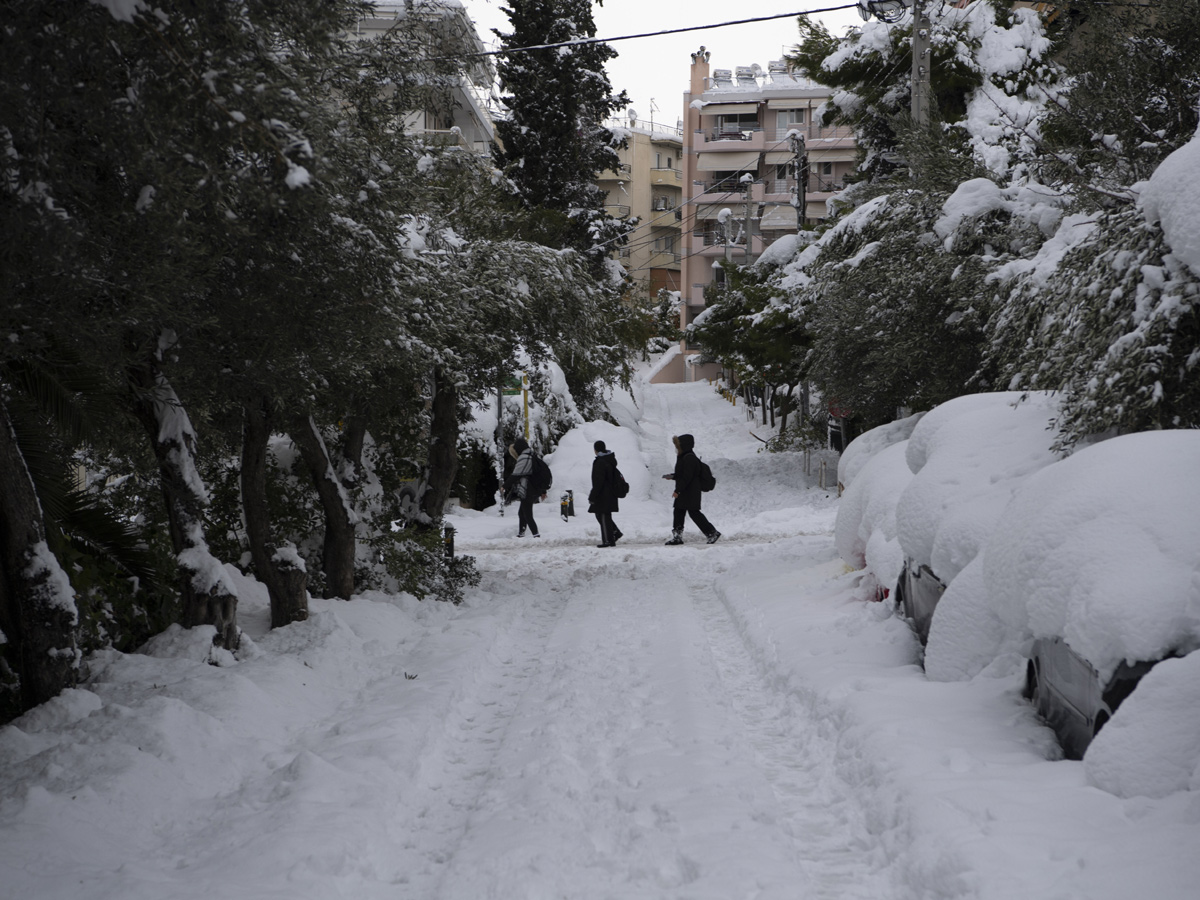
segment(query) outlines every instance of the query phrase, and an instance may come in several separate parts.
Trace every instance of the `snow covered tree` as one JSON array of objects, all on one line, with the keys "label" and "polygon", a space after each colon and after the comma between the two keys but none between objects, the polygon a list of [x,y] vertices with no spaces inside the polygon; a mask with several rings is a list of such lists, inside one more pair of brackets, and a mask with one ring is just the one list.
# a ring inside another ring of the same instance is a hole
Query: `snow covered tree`
[{"label": "snow covered tree", "polygon": [[1192,0],[1161,0],[1150,9],[1144,6],[1115,4],[1101,0],[1077,0],[1070,5],[1062,65],[1069,76],[1059,89],[1052,91],[1053,101],[1042,127],[1045,151],[1041,164],[1043,181],[1067,183],[1095,193],[1084,202],[1105,202],[1107,194],[1122,195],[1135,183],[1148,177],[1165,157],[1188,141],[1197,130],[1200,89],[1200,33],[1195,26],[1198,5]]},{"label": "snow covered tree", "polygon": [[911,121],[911,24],[895,25],[871,21],[837,39],[824,26],[801,17],[801,41],[787,60],[803,74],[836,90],[824,113],[825,121],[853,126],[860,154],[859,177],[884,178],[902,164],[913,165],[922,153],[921,144],[932,140],[939,152],[922,160],[960,171],[962,179],[972,177],[980,168],[1006,179],[1037,140],[1036,119],[1042,114],[1046,89],[1059,79],[1059,69],[1052,61],[1054,45],[1036,11],[978,0],[961,8],[939,8],[931,17],[930,89],[932,110],[930,135],[922,135]]},{"label": "snow covered tree", "polygon": [[[590,256],[597,269],[630,227],[604,212],[605,193],[595,182],[598,173],[617,166],[622,137],[604,125],[612,115],[629,104],[624,92],[614,95],[603,64],[618,54],[605,43],[515,51],[502,57],[498,70],[507,116],[497,123],[497,132],[503,146],[496,155],[499,163],[518,188],[522,204],[533,213],[523,238],[558,247],[572,247]],[[505,9],[512,30],[507,33],[496,32],[505,48],[535,47],[596,37],[591,0],[512,0]]]},{"label": "snow covered tree", "polygon": [[812,340],[800,317],[793,316],[787,306],[778,302],[777,292],[767,284],[770,266],[738,267],[726,263],[726,282],[721,286],[712,285],[707,307],[690,327],[691,338],[700,345],[705,358],[717,361],[736,374],[743,384],[760,389],[767,399],[763,408],[763,416],[773,416],[772,398],[777,387],[785,390],[781,398],[781,431],[786,428],[790,398],[794,389],[806,377],[808,351]]}]

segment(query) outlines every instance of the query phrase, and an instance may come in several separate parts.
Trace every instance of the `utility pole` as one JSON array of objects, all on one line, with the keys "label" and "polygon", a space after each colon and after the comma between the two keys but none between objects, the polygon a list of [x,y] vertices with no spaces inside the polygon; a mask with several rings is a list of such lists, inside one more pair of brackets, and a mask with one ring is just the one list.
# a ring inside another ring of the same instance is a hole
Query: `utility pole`
[{"label": "utility pole", "polygon": [[915,124],[926,127],[930,121],[931,107],[930,77],[931,69],[931,24],[927,7],[930,0],[858,0],[858,12],[865,22],[873,16],[890,24],[900,22],[909,6],[913,11],[911,90],[911,114]]},{"label": "utility pole", "polygon": [[749,172],[742,176],[742,191],[745,197],[746,211],[742,231],[742,238],[745,242],[745,248],[743,252],[743,265],[750,265],[750,256],[752,231],[750,213],[750,196],[754,183],[754,177]]},{"label": "utility pole", "polygon": [[808,175],[808,160],[806,150],[805,137],[793,128],[789,135],[790,148],[793,154],[792,166],[794,183],[793,194],[797,217],[797,232],[803,230],[806,213],[806,194]]},{"label": "utility pole", "polygon": [[927,0],[913,0],[912,68],[911,77],[911,111],[912,117],[917,126],[923,128],[929,124],[930,116],[930,102],[931,24],[926,6]]}]

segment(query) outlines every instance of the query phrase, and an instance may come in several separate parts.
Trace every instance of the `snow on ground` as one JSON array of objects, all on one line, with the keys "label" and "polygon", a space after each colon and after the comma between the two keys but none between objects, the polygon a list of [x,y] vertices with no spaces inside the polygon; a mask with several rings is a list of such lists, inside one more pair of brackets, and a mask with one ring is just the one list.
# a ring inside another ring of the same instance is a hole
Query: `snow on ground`
[{"label": "snow on ground", "polygon": [[[763,454],[743,414],[705,385],[642,385],[621,403],[620,425],[585,424],[551,455],[556,490],[574,489],[578,516],[563,522],[556,502],[537,507],[543,538],[517,539],[514,512],[456,513],[457,551],[474,555],[485,578],[460,608],[374,593],[347,602],[314,600],[310,621],[267,632],[262,588],[238,575],[247,645],[238,661],[219,667],[206,663],[208,632],[171,630],[138,654],[109,653],[91,661],[92,680],[0,730],[0,898],[303,900],[597,898],[908,900],[935,898],[1106,900],[1191,898],[1200,879],[1200,797],[1192,790],[1126,800],[1087,785],[1081,764],[1058,760],[1053,737],[1020,698],[1017,677],[934,684],[923,677],[915,638],[888,605],[866,601],[863,573],[845,571],[832,542],[838,498],[804,473],[801,456]],[[671,435],[689,431],[719,480],[704,509],[725,537],[708,547],[689,521],[684,547],[669,547]],[[626,536],[615,549],[598,549],[599,528],[585,510],[592,440],[611,446],[634,490],[615,518]]]}]

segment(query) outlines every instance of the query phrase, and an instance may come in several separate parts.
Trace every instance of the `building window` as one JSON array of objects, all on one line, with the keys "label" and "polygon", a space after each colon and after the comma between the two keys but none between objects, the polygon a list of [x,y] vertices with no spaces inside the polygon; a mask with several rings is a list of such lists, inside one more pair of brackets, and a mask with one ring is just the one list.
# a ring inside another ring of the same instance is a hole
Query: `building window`
[{"label": "building window", "polygon": [[806,120],[806,109],[793,109],[789,110],[777,110],[776,125],[778,134],[782,136],[794,128],[799,127],[804,125]]},{"label": "building window", "polygon": [[759,130],[758,114],[754,113],[749,113],[722,115],[718,117],[718,124],[717,133],[721,135],[740,135],[744,132]]}]

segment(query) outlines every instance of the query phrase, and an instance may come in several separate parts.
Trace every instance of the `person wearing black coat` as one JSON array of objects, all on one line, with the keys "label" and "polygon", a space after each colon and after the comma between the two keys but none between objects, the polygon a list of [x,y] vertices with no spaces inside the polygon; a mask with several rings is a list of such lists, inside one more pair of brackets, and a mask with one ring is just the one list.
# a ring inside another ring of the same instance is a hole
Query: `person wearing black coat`
[{"label": "person wearing black coat", "polygon": [[505,503],[518,502],[518,538],[524,537],[527,529],[534,539],[540,537],[539,530],[533,515],[533,504],[539,500],[531,483],[534,468],[533,451],[524,438],[518,437],[508,449],[509,454],[516,461],[508,480],[508,492]]},{"label": "person wearing black coat", "polygon": [[672,535],[665,545],[678,545],[684,543],[682,535],[686,513],[705,535],[708,544],[714,543],[722,536],[701,511],[702,490],[699,476],[701,463],[694,453],[694,437],[688,433],[673,438],[677,455],[674,473],[663,477],[675,482],[673,510],[673,526]]},{"label": "person wearing black coat", "polygon": [[589,511],[594,513],[600,526],[601,542],[598,547],[613,547],[623,535],[613,522],[612,513],[619,510],[616,479],[617,465],[615,454],[607,449],[604,442],[599,440],[594,443],[595,455],[592,470],[592,487],[589,493]]}]

